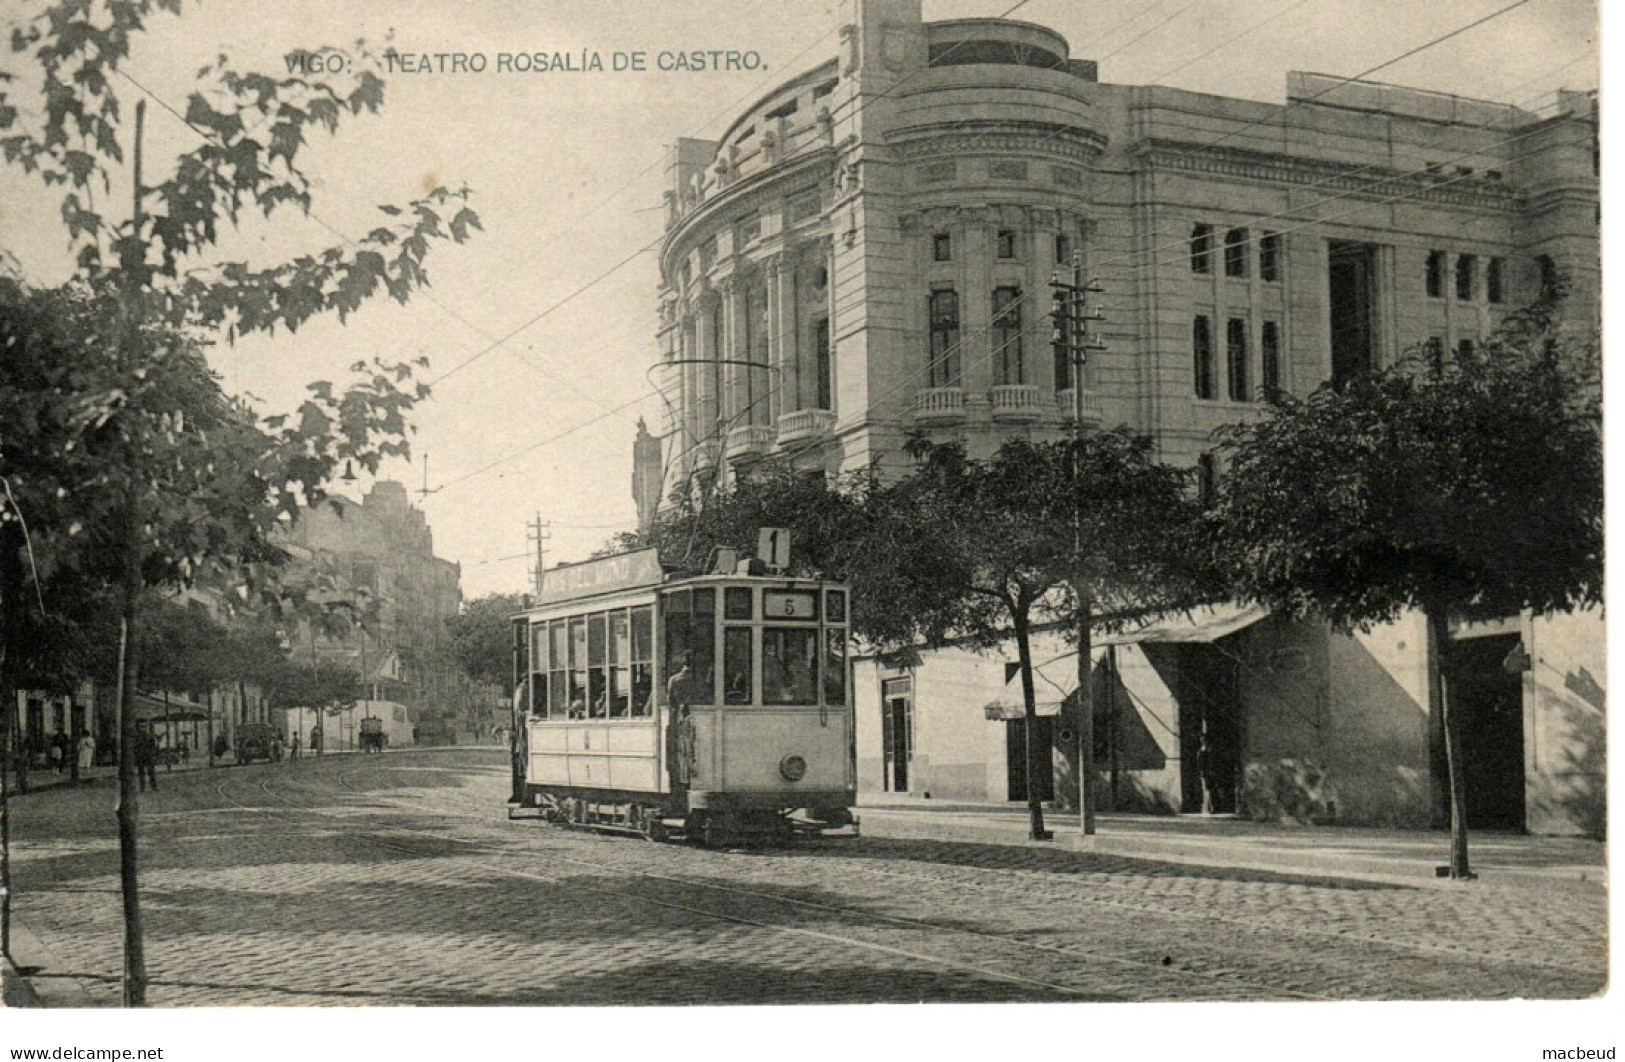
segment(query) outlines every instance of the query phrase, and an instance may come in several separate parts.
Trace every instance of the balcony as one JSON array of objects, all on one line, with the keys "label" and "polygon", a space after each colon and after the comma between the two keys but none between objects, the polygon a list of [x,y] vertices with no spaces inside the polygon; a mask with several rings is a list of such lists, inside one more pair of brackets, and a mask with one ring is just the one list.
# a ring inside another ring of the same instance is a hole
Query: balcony
[{"label": "balcony", "polygon": [[761,456],[770,452],[774,444],[775,432],[773,428],[761,425],[745,425],[733,428],[727,436],[725,453],[728,460],[737,461]]},{"label": "balcony", "polygon": [[927,388],[917,393],[914,408],[914,420],[920,424],[947,424],[964,422],[965,416],[965,394],[962,388],[954,387]]},{"label": "balcony", "polygon": [[[1086,425],[1099,425],[1104,420],[1104,410],[1100,392],[1085,388],[1082,393],[1082,423]],[[1064,419],[1069,421],[1073,419],[1076,409],[1074,391],[1069,388],[1057,392],[1056,399]]]},{"label": "balcony", "polygon": [[1038,420],[1042,412],[1039,389],[1036,385],[998,385],[991,388],[990,397],[992,416],[996,421],[1019,422]]},{"label": "balcony", "polygon": [[782,415],[778,420],[777,439],[780,446],[796,442],[802,442],[827,436],[832,431],[835,421],[835,415],[831,410],[815,409],[802,409]]}]

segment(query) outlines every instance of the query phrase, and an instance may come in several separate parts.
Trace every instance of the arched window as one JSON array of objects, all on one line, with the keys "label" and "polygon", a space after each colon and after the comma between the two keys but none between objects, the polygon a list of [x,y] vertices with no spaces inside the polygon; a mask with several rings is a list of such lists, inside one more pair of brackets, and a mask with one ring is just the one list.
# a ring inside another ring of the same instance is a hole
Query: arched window
[{"label": "arched window", "polygon": [[930,387],[960,387],[959,316],[957,293],[952,289],[940,289],[932,292],[929,298],[929,342],[928,383]]}]

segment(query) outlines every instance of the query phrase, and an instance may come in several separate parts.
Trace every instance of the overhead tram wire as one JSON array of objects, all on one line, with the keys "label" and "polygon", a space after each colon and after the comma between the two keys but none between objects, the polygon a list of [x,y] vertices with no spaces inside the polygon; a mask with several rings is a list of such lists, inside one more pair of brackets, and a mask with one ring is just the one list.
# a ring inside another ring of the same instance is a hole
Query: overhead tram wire
[{"label": "overhead tram wire", "polygon": [[[114,66],[113,72],[134,86],[206,142],[223,147],[227,146],[192,122],[167,101],[123,69]],[[414,294],[420,296],[472,331],[488,340],[492,338],[489,333],[440,299],[427,285],[421,285]],[[579,389],[567,379],[517,354],[519,360],[541,374],[596,404],[600,404],[596,397]],[[352,249],[360,249],[358,243],[315,211],[306,209],[304,215]],[[533,323],[600,281],[632,260],[628,258],[619,263],[609,271],[554,305],[529,323]],[[492,346],[480,351],[481,355],[507,342],[516,332],[496,341]],[[451,374],[447,373],[430,382],[431,386]]]},{"label": "overhead tram wire", "polygon": [[[1345,78],[1312,97],[1296,100],[1289,100],[1282,108],[1280,117],[1284,117],[1285,113],[1295,106],[1314,101],[1371,73],[1391,66],[1403,59],[1408,58],[1438,44],[1455,37],[1473,28],[1529,2],[1529,0],[1517,0],[1517,2],[1415,47],[1396,57],[1369,68],[1361,73]],[[1136,258],[1147,258],[1153,260],[1160,250],[1182,247],[1185,241],[1181,240],[1127,255],[1121,255],[1091,263],[1091,269],[1097,269],[1102,265],[1131,261]],[[460,482],[490,469],[558,439],[593,422],[588,422],[557,436],[540,442],[481,470],[471,473],[452,482]],[[918,389],[918,382],[908,381],[894,387],[881,397],[886,398],[894,397],[908,389]],[[1332,180],[1342,180],[1354,174],[1371,170],[1375,166],[1369,165],[1356,170],[1326,178],[1309,187],[1314,187]],[[1362,194],[1364,190],[1354,190],[1320,200],[1309,206],[1315,206],[1345,198],[1350,198]],[[1169,76],[1209,55],[1211,51],[1185,62],[1162,76]],[[1292,211],[1264,217],[1256,220],[1266,221],[1276,217],[1284,217],[1307,208],[1299,206]],[[1390,175],[1367,186],[1369,188],[1390,182],[1404,175]],[[979,334],[989,331],[987,326],[977,332],[961,339],[960,346],[963,347],[967,339],[979,338]],[[1203,146],[1214,146],[1241,130],[1233,130],[1224,136]],[[1457,177],[1429,186],[1435,188],[1455,183],[1463,177]],[[1403,193],[1382,202],[1392,202],[1407,198],[1416,193]],[[1024,292],[1013,304],[1018,305],[1028,300],[1032,293]],[[1457,158],[1470,157],[1486,148],[1482,144],[1478,149],[1465,153]],[[1573,65],[1586,57],[1581,57],[1564,64],[1557,69],[1561,70]],[[641,397],[638,401],[648,397],[663,396],[663,392],[657,390]],[[1264,120],[1255,120],[1248,123],[1244,128],[1263,124]],[[1317,219],[1305,224],[1324,224],[1328,219]],[[1359,209],[1365,209],[1371,206],[1381,205],[1381,203],[1362,204]],[[1510,143],[1523,138],[1523,136],[1511,138],[1503,143]],[[1412,172],[1411,176],[1420,175],[1425,169]],[[1058,135],[1057,131],[1044,139],[1052,139]],[[805,448],[796,452],[797,457],[801,453],[806,452]],[[1146,266],[1137,268],[1146,268],[1154,263],[1148,262]],[[1023,5],[1017,4],[1010,12]],[[441,486],[451,486],[450,482]],[[784,338],[782,333],[779,338]]]},{"label": "overhead tram wire", "polygon": [[[583,292],[603,281],[641,255],[661,245],[667,238],[663,232],[659,238],[618,262],[609,269],[515,329],[429,382],[431,386],[443,381],[507,342]],[[917,71],[900,79],[885,91],[871,98],[881,100],[918,73]],[[1003,19],[1032,0],[1020,0],[997,17]],[[796,58],[810,50],[825,39],[821,37],[801,52]],[[860,113],[868,105],[868,101],[861,101],[855,113]],[[957,42],[949,48],[949,54],[965,42]],[[657,163],[651,163],[643,172],[645,173]]]},{"label": "overhead tram wire", "polygon": [[[1410,198],[1430,190],[1448,186],[1467,179],[1467,175],[1458,175],[1435,183],[1424,189],[1403,192],[1385,199],[1361,203],[1345,214],[1322,218],[1302,219],[1296,227],[1285,227],[1278,232],[1282,235],[1324,224],[1355,213]],[[472,472],[448,481],[433,489],[430,494],[452,487],[566,437],[606,418],[602,415],[529,446]],[[1362,188],[1329,196],[1289,211],[1255,218],[1253,223],[1285,219],[1306,209],[1338,201],[1362,196],[1369,190],[1408,176],[1419,176],[1427,172],[1425,168],[1405,174],[1387,176],[1371,182]],[[1153,267],[1155,255],[1161,250],[1183,249],[1187,242],[1182,239],[1143,251],[1104,260],[1091,266],[1128,261],[1137,258],[1154,259],[1142,265],[1130,265],[1129,273]],[[882,401],[919,388],[919,379],[911,378],[879,396]],[[990,333],[991,326],[984,326],[962,337],[959,348],[962,352],[968,342]],[[656,388],[617,408],[624,409],[650,398],[664,398],[664,392]],[[774,456],[794,458],[806,452],[817,442],[800,448],[780,452]],[[1482,147],[1442,161],[1446,163],[1474,156],[1482,151]],[[1534,133],[1525,133],[1490,146],[1499,146],[1525,139]],[[783,391],[782,383],[769,390],[760,401]],[[686,454],[712,438],[708,436],[682,452]],[[1026,292],[1013,304],[1018,305],[1027,300],[1031,293]],[[779,334],[780,341],[790,334],[788,330]]]}]

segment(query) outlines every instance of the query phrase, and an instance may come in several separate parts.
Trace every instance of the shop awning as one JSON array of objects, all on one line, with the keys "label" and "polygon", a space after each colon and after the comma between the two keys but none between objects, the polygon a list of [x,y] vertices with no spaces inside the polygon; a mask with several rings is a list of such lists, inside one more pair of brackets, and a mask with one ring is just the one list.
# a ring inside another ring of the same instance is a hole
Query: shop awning
[{"label": "shop awning", "polygon": [[[1265,618],[1269,612],[1260,606],[1227,604],[1201,607],[1189,612],[1168,616],[1138,628],[1096,636],[1091,640],[1094,647],[1147,643],[1210,643],[1239,631]],[[1035,666],[1033,675],[1036,713],[1041,716],[1059,715],[1064,704],[1077,688],[1077,659],[1075,653],[1069,653]],[[1025,712],[1021,679],[1018,672],[1008,683],[1000,695],[984,707],[985,717],[990,720],[1023,719]]]},{"label": "shop awning", "polygon": [[1237,632],[1265,618],[1269,610],[1257,605],[1221,604],[1196,608],[1187,613],[1172,614],[1141,627],[1097,636],[1093,640],[1093,645],[1100,646],[1153,643],[1210,643]]}]

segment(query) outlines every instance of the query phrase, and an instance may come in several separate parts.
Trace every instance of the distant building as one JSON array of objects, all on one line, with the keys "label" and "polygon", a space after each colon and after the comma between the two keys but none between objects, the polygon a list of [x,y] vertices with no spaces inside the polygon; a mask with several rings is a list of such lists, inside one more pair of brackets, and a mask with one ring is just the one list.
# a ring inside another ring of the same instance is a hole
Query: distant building
[{"label": "distant building", "polygon": [[[1055,439],[1070,429],[1075,401],[1086,426],[1126,425],[1154,436],[1163,458],[1217,483],[1214,429],[1262,416],[1269,388],[1299,393],[1394,361],[1409,349],[1460,350],[1481,342],[1509,312],[1566,280],[1570,324],[1589,334],[1598,324],[1597,97],[1566,92],[1541,111],[1370,82],[1288,73],[1285,104],[1226,98],[1153,85],[1110,85],[1052,29],[998,18],[923,22],[920,0],[851,0],[838,47],[743,110],[718,140],[679,139],[670,164],[657,335],[671,413],[664,427],[666,493],[700,486],[771,454],[815,472],[907,467],[900,448],[910,432],[961,442],[981,457],[1009,438]],[[1098,668],[1118,697],[1101,697],[1098,758],[1140,806],[1366,823],[1426,823],[1442,801],[1439,722],[1426,716],[1424,632],[1418,617],[1354,638],[1240,609],[1102,647]],[[1601,831],[1602,621],[1589,617],[1519,617],[1452,630],[1446,662],[1467,725],[1476,823],[1552,832]],[[863,787],[979,801],[1077,793],[1064,664],[1040,722],[1056,753],[1057,773],[1029,780],[1018,753],[1025,724],[1000,707],[1008,661],[948,651],[911,674],[858,667],[858,758]],[[1050,346],[1050,277],[1074,264],[1101,283],[1104,349],[1078,378]]]},{"label": "distant building", "polygon": [[405,704],[415,714],[457,720],[469,711],[477,694],[450,656],[445,622],[461,609],[460,565],[435,555],[432,532],[422,511],[412,506],[404,484],[381,480],[358,503],[340,497],[304,513],[285,544],[294,554],[294,564],[321,583],[325,602],[354,620],[348,633],[337,636],[307,627],[288,634],[292,656],[342,660],[362,675],[371,700]]}]

